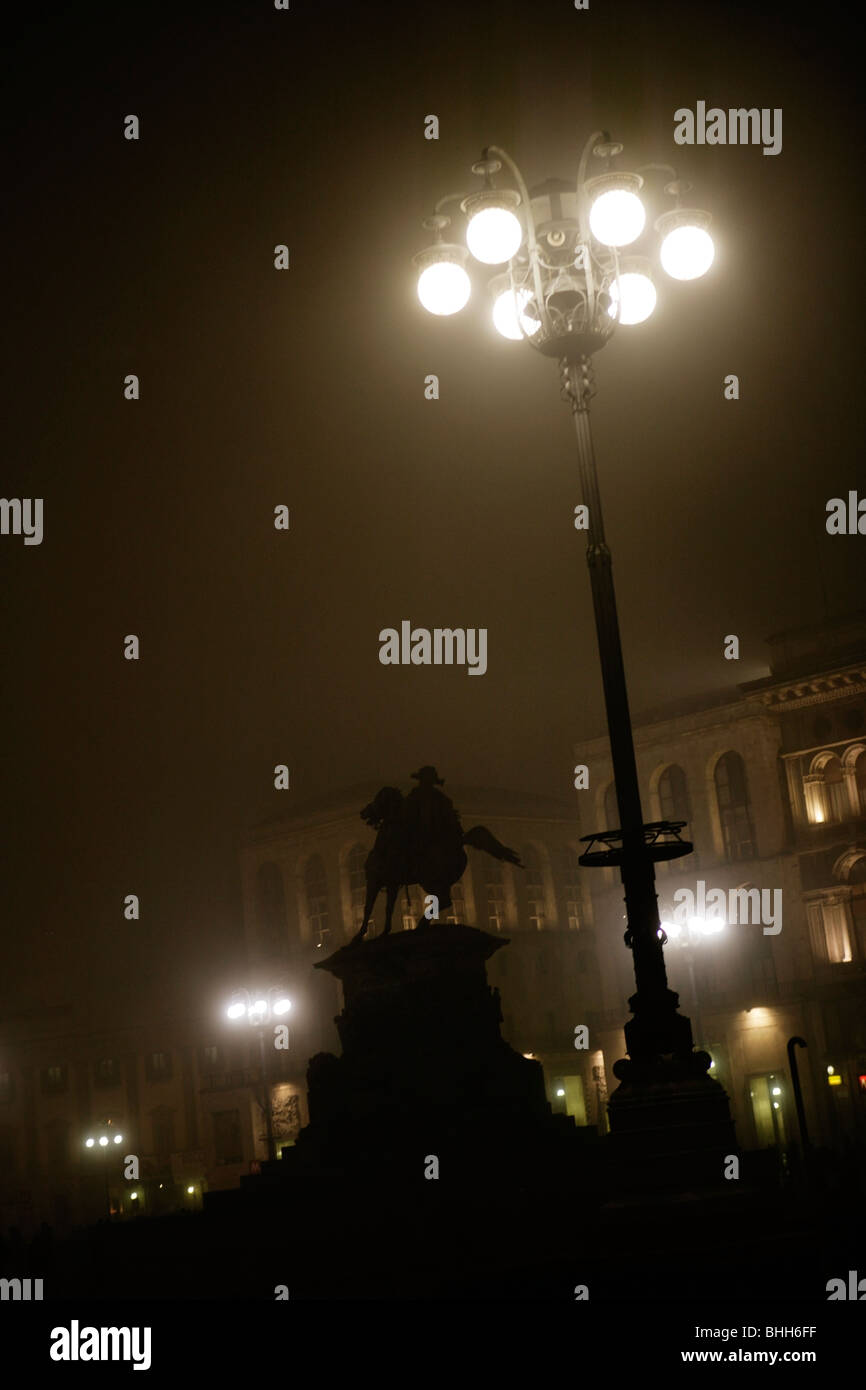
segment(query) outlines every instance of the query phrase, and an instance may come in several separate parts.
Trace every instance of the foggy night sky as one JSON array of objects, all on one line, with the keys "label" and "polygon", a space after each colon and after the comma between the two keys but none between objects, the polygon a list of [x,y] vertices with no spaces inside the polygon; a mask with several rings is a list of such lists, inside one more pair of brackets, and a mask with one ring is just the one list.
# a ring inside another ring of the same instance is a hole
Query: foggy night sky
[{"label": "foggy night sky", "polygon": [[[864,539],[825,535],[825,501],[866,483],[862,457],[862,234],[855,34],[844,7],[740,4],[596,0],[581,14],[565,0],[423,5],[300,3],[282,14],[261,3],[34,12],[12,22],[12,131],[7,161],[9,396],[2,496],[45,498],[42,546],[0,536],[3,608],[4,1012],[81,999],[130,1007],[150,989],[164,1004],[207,1001],[240,960],[239,840],[246,827],[352,783],[400,781],[424,761],[455,782],[571,796],[572,745],[603,730],[602,696],[583,537],[571,525],[578,494],[573,428],[554,362],[497,336],[489,320],[488,270],[473,269],[473,299],[458,317],[436,320],[418,305],[411,257],[429,241],[420,224],[443,194],[481,186],[469,169],[487,143],[506,146],[531,186],[549,177],[574,179],[584,138],[602,126],[626,145],[618,168],[670,162],[695,185],[687,201],[712,212],[717,261],[704,281],[679,285],[658,272],[658,308],[646,325],[620,329],[595,362],[594,434],[633,711],[766,675],[765,635],[823,617],[818,559],[833,612],[862,604]],[[488,628],[488,671],[380,666],[378,631],[412,624]],[[673,113],[696,104],[783,108],[783,152],[767,158],[758,146],[676,147]],[[647,176],[648,224],[669,205],[660,175]],[[123,896],[140,894],[142,921],[123,921]],[[272,790],[275,763],[290,765],[292,791]],[[725,634],[740,635],[742,660],[722,659]],[[291,532],[273,530],[275,504],[291,507]],[[141,661],[123,660],[125,634],[141,637]],[[140,375],[142,400],[124,401],[123,378]],[[289,244],[291,270],[273,269],[273,247]],[[726,374],[740,376],[740,401],[723,400]],[[141,140],[122,138],[127,113],[140,116]],[[423,139],[425,114],[439,115],[440,141]],[[423,399],[429,372],[440,376],[440,401]]]}]

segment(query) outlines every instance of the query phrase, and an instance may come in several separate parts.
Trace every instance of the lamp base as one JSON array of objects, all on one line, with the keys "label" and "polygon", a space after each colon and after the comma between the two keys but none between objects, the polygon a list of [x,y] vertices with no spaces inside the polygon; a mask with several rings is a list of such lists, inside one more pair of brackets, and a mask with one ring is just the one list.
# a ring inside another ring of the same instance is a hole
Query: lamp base
[{"label": "lamp base", "polygon": [[739,1176],[739,1152],[727,1095],[722,1086],[706,1074],[711,1060],[706,1052],[696,1052],[644,1060],[622,1059],[613,1068],[621,1083],[610,1097],[608,1108],[614,1161],[622,1189],[631,1191],[702,1190],[723,1187]]}]

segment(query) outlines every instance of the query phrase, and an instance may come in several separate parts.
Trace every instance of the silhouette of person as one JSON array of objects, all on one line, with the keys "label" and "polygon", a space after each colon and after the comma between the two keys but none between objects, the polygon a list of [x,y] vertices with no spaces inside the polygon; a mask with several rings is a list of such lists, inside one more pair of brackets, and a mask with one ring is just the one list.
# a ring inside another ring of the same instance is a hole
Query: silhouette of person
[{"label": "silhouette of person", "polygon": [[416,854],[444,841],[452,842],[455,836],[462,843],[463,833],[459,818],[451,800],[438,789],[445,783],[438,775],[435,767],[427,765],[410,775],[419,783],[405,798],[405,823],[407,827],[410,853]]}]

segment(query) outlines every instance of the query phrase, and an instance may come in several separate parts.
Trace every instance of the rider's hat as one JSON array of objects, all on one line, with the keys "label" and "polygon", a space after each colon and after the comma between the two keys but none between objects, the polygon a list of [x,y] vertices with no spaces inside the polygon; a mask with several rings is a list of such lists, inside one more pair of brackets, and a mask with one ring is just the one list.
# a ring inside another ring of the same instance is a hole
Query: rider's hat
[{"label": "rider's hat", "polygon": [[426,783],[432,783],[438,785],[444,785],[444,780],[438,776],[436,768],[427,764],[411,774],[412,778],[418,780],[422,785]]}]

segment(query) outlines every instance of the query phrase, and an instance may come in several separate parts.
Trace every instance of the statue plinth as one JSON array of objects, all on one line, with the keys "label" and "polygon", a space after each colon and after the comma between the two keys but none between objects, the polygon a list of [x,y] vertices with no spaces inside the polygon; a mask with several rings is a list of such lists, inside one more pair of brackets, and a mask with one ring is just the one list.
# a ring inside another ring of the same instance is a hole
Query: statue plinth
[{"label": "statue plinth", "polygon": [[417,1178],[427,1155],[435,1155],[449,1174],[478,1178],[481,1164],[487,1172],[531,1164],[534,1156],[550,1164],[552,1147],[562,1153],[576,1133],[571,1119],[553,1114],[547,1101],[542,1065],[517,1053],[500,1037],[501,1012],[498,992],[487,984],[486,961],[508,941],[465,925],[429,923],[412,930],[349,945],[316,965],[342,981],[345,1007],[336,1022],[343,1049],[342,1057],[318,1053],[307,1069],[310,1123],[280,1164],[287,1172],[355,1174],[361,1166],[397,1177]]}]

